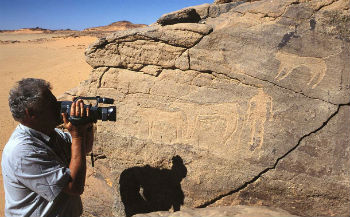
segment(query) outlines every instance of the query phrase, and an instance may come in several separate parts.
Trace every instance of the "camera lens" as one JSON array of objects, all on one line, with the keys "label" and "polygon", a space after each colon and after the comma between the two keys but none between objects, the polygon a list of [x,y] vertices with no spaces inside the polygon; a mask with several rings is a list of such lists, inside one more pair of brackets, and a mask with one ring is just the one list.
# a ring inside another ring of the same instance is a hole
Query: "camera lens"
[{"label": "camera lens", "polygon": [[104,121],[116,121],[116,108],[115,106],[111,106],[109,107],[105,107],[101,108],[101,120]]},{"label": "camera lens", "polygon": [[109,118],[107,119],[110,121],[116,121],[116,107],[114,106],[110,106],[108,109]]}]

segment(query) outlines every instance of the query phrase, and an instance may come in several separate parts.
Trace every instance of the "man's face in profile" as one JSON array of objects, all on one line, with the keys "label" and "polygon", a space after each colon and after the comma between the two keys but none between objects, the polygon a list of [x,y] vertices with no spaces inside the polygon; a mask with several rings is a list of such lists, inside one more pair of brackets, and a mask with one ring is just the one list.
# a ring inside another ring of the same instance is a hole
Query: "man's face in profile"
[{"label": "man's face in profile", "polygon": [[41,106],[36,113],[36,116],[38,121],[41,125],[46,127],[49,129],[53,129],[61,123],[61,117],[59,104],[56,98],[48,88],[44,93],[44,100],[41,104]]}]

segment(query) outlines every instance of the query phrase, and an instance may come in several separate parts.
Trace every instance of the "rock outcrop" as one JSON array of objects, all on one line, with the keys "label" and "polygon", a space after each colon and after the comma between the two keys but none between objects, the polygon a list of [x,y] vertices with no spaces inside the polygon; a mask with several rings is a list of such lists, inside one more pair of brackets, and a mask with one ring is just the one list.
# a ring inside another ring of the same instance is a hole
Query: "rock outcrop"
[{"label": "rock outcrop", "polygon": [[[114,214],[122,217],[128,209],[130,214],[172,209],[176,211],[182,207],[199,207],[237,205],[262,205],[281,208],[299,216],[346,215],[350,213],[349,191],[350,161],[350,31],[349,0],[262,0],[250,2],[242,1],[192,7],[202,19],[196,23],[179,23],[161,26],[156,24],[145,28],[114,33],[92,45],[86,52],[87,62],[94,68],[90,79],[84,82],[75,90],[67,93],[73,95],[99,95],[116,99],[117,113],[117,122],[98,123],[98,139],[95,149],[106,155],[114,180],[115,199]],[[176,155],[178,161],[172,161]]]}]

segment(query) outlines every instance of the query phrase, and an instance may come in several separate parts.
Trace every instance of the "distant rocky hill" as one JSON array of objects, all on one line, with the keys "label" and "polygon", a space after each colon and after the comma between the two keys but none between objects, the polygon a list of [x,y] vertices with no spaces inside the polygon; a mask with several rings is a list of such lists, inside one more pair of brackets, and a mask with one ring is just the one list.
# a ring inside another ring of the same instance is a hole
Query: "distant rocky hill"
[{"label": "distant rocky hill", "polygon": [[94,27],[85,29],[82,31],[118,31],[130,29],[144,27],[148,25],[142,24],[134,24],[128,21],[117,21],[119,22],[115,22],[106,26]]},{"label": "distant rocky hill", "polygon": [[[130,216],[134,214],[156,211],[178,210],[184,207],[196,208],[242,205],[278,207],[298,216],[348,216],[350,212],[350,147],[350,30],[349,0],[280,0],[240,1],[234,0],[196,6],[163,15],[153,26],[113,33],[93,44],[86,51],[87,62],[93,67],[90,79],[83,82],[76,89],[69,91],[66,95],[103,96],[114,98],[117,109],[117,122],[98,122],[95,150],[104,156],[112,176],[114,199],[114,216]],[[105,177],[97,172],[96,177]],[[84,203],[89,206],[89,199]]]},{"label": "distant rocky hill", "polygon": [[51,30],[38,27],[34,27],[36,28],[23,28],[16,30],[0,30],[0,34],[1,32],[12,33],[39,33],[37,34],[42,33],[51,33],[55,31],[53,30]]},{"label": "distant rocky hill", "polygon": [[90,35],[99,37],[103,37],[112,32],[118,31],[122,31],[136,28],[145,27],[148,25],[142,24],[134,24],[128,21],[118,21],[106,26],[94,27],[85,29],[81,31],[68,29],[53,30],[41,28],[40,27],[30,28],[24,28],[16,30],[0,30],[0,33],[23,34],[61,34],[71,36],[75,36]]}]

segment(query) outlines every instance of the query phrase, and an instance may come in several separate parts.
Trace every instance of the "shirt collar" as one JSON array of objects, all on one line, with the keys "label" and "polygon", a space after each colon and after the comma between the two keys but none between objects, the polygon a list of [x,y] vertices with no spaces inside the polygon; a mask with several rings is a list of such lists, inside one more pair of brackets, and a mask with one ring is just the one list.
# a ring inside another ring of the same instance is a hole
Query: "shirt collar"
[{"label": "shirt collar", "polygon": [[18,124],[20,125],[18,126],[26,132],[30,134],[34,137],[38,138],[42,138],[44,141],[48,143],[50,139],[50,136],[47,135],[41,132],[26,126],[22,124]]}]

